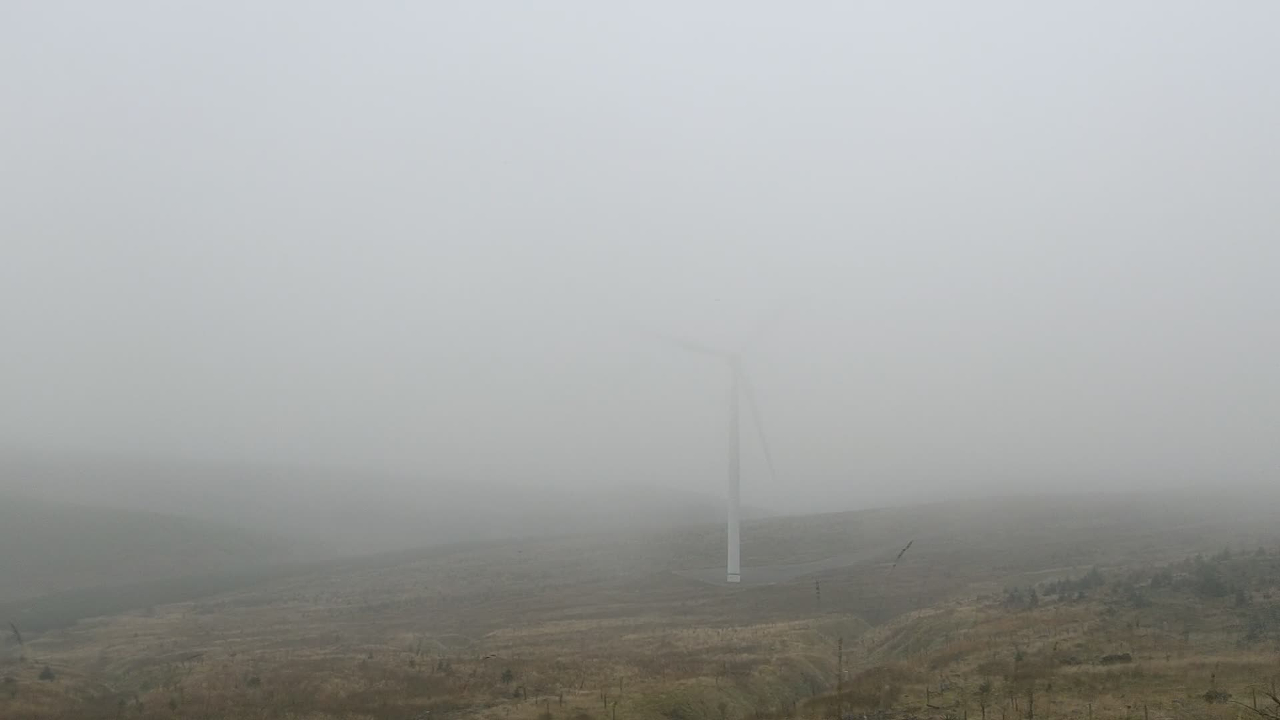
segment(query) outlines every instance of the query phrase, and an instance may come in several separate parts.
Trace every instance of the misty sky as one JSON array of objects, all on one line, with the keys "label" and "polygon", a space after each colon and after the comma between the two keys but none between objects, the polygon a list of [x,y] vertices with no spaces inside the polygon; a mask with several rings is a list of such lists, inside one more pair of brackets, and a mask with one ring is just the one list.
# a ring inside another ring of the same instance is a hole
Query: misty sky
[{"label": "misty sky", "polygon": [[473,481],[666,485],[722,493],[727,379],[723,368],[658,340],[668,333],[731,349],[752,340],[746,357],[781,477],[769,481],[754,437],[746,434],[743,503],[798,509],[834,508],[991,488],[1111,488],[1275,478],[1280,469],[1280,288],[1279,6],[1269,2],[993,3],[111,3],[9,2],[0,18],[0,448],[367,469]]}]

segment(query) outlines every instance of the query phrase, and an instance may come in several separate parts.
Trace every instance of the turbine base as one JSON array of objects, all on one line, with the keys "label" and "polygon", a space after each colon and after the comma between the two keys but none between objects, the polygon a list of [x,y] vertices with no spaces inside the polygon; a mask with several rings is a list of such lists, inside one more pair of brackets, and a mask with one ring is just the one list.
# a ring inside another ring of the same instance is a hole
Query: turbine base
[{"label": "turbine base", "polygon": [[736,573],[731,573],[727,575],[727,583],[741,583],[741,575]]}]

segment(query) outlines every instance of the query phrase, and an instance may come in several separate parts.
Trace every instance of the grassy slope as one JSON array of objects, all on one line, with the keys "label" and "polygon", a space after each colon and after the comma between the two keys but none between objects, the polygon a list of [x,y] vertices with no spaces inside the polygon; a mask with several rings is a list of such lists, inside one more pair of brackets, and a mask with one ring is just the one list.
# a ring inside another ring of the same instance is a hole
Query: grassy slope
[{"label": "grassy slope", "polygon": [[[671,570],[719,564],[723,550],[720,527],[687,529],[654,537],[582,538],[469,545],[346,562],[234,592],[118,617],[96,619],[37,638],[21,651],[8,645],[11,699],[0,686],[0,715],[6,717],[115,717],[122,708],[132,717],[259,717],[263,716],[409,718],[431,709],[432,717],[533,718],[539,715],[712,720],[822,713],[835,677],[835,639],[844,637],[854,676],[876,698],[896,686],[892,707],[942,715],[924,705],[924,689],[940,669],[972,685],[981,661],[1001,689],[1000,654],[1013,637],[1038,668],[1047,649],[1076,632],[1082,658],[1104,651],[1102,639],[1123,630],[1123,616],[1098,598],[1028,610],[1008,609],[977,598],[1076,573],[1096,564],[1109,574],[1176,561],[1193,551],[1280,541],[1269,521],[1223,502],[1112,499],[975,503],[752,522],[744,532],[746,565],[809,560],[846,552],[864,553],[865,561],[769,588],[720,588],[677,577]],[[1220,658],[1237,639],[1210,624],[1184,657],[1189,668],[1200,658]],[[1201,612],[1200,599],[1173,594],[1164,600],[1185,614]],[[1125,667],[1098,683],[1139,682]],[[890,571],[892,558],[908,539],[916,541],[899,566]],[[59,679],[41,683],[35,675],[47,663]],[[1058,708],[1079,707],[1058,689]],[[867,621],[885,624],[864,637]]]},{"label": "grassy slope", "polygon": [[[1280,711],[1264,694],[1280,682],[1280,553],[1274,545],[1259,551],[1189,558],[1162,567],[1126,566],[1101,572],[1096,583],[1072,581],[1064,591],[1051,580],[1038,583],[1037,602],[1030,604],[1025,588],[1017,596],[1008,591],[914,613],[864,634],[849,657],[857,671],[846,687],[844,709],[862,712],[891,709],[902,714],[974,715],[1006,718],[1069,717],[1231,718],[1252,713],[1235,702]],[[810,710],[816,714],[833,711],[838,699],[829,694],[812,702]]]},{"label": "grassy slope", "polygon": [[0,605],[86,587],[115,586],[174,577],[221,572],[282,560],[290,551],[281,541],[232,527],[177,516],[89,507],[13,496],[0,496]]}]

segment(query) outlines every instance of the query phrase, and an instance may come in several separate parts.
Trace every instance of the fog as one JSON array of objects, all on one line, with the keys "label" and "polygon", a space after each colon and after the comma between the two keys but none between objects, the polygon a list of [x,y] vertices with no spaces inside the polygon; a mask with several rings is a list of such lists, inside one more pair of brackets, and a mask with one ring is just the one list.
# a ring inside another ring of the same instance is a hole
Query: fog
[{"label": "fog", "polygon": [[1278,363],[1280,172],[1280,49],[1273,40],[1280,9],[1269,3],[876,4],[316,3],[14,3],[0,11],[0,456],[0,488],[171,510],[200,508],[204,497],[357,497],[410,516],[458,491],[518,514],[524,497],[646,492],[724,494],[729,378],[724,364],[679,348],[672,336],[743,354],[778,473],[771,479],[749,418],[743,432],[743,503],[770,512],[810,512],[974,495],[1227,486],[1273,482],[1280,468]]}]

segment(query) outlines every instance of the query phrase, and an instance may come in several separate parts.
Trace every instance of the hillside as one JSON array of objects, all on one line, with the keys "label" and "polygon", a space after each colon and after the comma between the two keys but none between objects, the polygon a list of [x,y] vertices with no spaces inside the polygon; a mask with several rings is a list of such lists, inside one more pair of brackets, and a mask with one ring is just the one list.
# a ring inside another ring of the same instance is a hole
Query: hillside
[{"label": "hillside", "polygon": [[[608,486],[552,490],[540,483],[478,482],[314,468],[169,461],[110,457],[57,457],[0,451],[0,479],[28,496],[196,517],[218,524],[233,523],[260,533],[284,537],[335,556],[367,554],[450,543],[558,535],[621,532],[649,532],[722,521],[725,511],[722,498],[676,489]],[[761,517],[764,511],[744,507],[744,517]]]},{"label": "hillside", "polygon": [[910,614],[864,634],[847,655],[854,672],[842,695],[828,694],[811,702],[811,711],[890,712],[907,716],[923,715],[1026,717],[1224,717],[1280,714],[1277,662],[1280,645],[1280,548],[1275,546],[1193,555],[1165,565],[1135,565],[1048,575],[1025,585]]},{"label": "hillside", "polygon": [[298,549],[275,537],[239,527],[174,515],[111,509],[7,495],[0,499],[0,605],[80,588],[123,585],[176,577],[218,573],[278,563],[297,556]]},{"label": "hillside", "polygon": [[[194,600],[89,620],[0,645],[0,671],[14,679],[3,717],[141,717],[306,717],[527,719],[728,720],[741,718],[828,717],[834,711],[838,644],[843,637],[849,682],[846,707],[912,716],[962,717],[981,708],[956,702],[958,686],[970,693],[985,682],[1008,703],[1003,720],[1027,717],[1020,682],[1036,668],[1035,711],[1043,717],[1086,717],[1091,701],[1113,716],[1134,715],[1133,686],[1163,654],[1172,674],[1152,684],[1145,703],[1163,713],[1175,699],[1203,695],[1204,672],[1246,658],[1218,676],[1238,698],[1244,679],[1260,673],[1274,644],[1269,627],[1250,636],[1249,617],[1269,622],[1280,535],[1264,511],[1224,499],[1132,496],[1001,500],[754,521],[744,526],[744,575],[763,564],[790,565],[846,554],[851,562],[762,587],[734,587],[688,579],[677,572],[722,563],[721,527],[694,527],[653,535],[579,537],[458,545],[330,563]],[[1222,587],[1204,595],[1203,563],[1217,563]],[[1127,653],[1134,662],[1102,665],[1104,656]],[[47,665],[56,680],[41,682],[37,676]],[[1247,597],[1237,609],[1235,592],[1243,586]],[[893,564],[908,539],[912,549]]]}]

